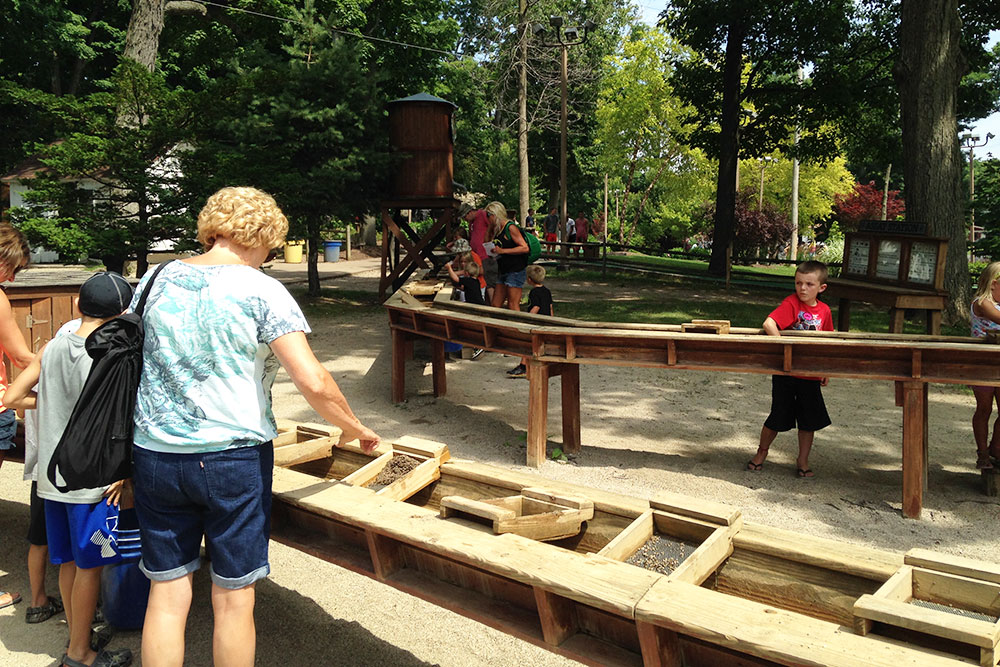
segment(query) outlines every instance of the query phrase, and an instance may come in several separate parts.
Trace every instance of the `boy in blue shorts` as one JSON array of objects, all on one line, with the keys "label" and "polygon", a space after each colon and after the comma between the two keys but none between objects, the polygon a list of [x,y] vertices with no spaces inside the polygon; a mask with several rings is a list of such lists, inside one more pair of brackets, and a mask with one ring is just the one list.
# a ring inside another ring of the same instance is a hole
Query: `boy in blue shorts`
[{"label": "boy in blue shorts", "polygon": [[[91,647],[91,626],[97,602],[102,567],[121,561],[117,544],[118,502],[126,481],[117,482],[109,487],[60,492],[47,477],[49,462],[60,439],[90,371],[92,361],[85,348],[86,337],[102,324],[123,312],[131,301],[133,290],[126,280],[118,274],[103,272],[90,277],[80,289],[78,307],[82,317],[80,327],[73,333],[56,337],[40,350],[35,359],[10,386],[5,396],[6,405],[15,408],[36,408],[38,420],[38,467],[37,494],[45,503],[45,519],[50,561],[60,566],[59,584],[70,632],[69,646],[60,664],[66,667],[124,667],[132,663],[129,649],[94,651]],[[37,384],[37,394],[31,390]]]},{"label": "boy in blue shorts", "polygon": [[[797,475],[801,478],[813,478],[814,474],[808,462],[815,432],[831,424],[820,389],[827,384],[828,379],[775,375],[772,378],[772,400],[771,411],[762,428],[758,450],[746,466],[749,471],[760,471],[778,432],[787,431],[797,426],[799,451],[797,461]],[[824,262],[806,261],[797,266],[795,276],[795,294],[788,296],[765,320],[763,328],[768,335],[778,336],[785,329],[800,330],[833,331],[832,315],[828,306],[818,300],[818,295],[825,290],[828,271]]]}]

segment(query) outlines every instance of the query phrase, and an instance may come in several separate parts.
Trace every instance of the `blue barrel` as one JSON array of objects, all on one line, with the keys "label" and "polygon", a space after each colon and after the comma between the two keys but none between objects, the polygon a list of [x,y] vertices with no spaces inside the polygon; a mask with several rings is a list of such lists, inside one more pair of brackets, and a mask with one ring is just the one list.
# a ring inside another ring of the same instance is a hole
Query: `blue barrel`
[{"label": "blue barrel", "polygon": [[335,262],[339,261],[341,242],[337,241],[324,241],[324,257],[326,262]]},{"label": "blue barrel", "polygon": [[138,523],[134,509],[121,510],[119,518],[118,547],[123,559],[120,563],[103,568],[101,583],[102,609],[107,622],[115,628],[133,630],[142,628],[149,594],[150,582],[138,567],[140,556],[140,547]]}]

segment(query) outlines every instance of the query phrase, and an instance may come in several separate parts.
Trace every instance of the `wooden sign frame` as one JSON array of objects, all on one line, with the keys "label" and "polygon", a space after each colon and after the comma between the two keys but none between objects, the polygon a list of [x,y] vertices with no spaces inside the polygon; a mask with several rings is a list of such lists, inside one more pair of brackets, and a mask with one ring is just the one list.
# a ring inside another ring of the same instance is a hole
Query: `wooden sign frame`
[{"label": "wooden sign frame", "polygon": [[[946,238],[895,234],[890,235],[866,232],[848,232],[845,236],[845,246],[841,278],[856,279],[877,283],[929,290],[939,290],[943,288],[945,262],[948,243]],[[930,268],[924,268],[929,262]]]}]

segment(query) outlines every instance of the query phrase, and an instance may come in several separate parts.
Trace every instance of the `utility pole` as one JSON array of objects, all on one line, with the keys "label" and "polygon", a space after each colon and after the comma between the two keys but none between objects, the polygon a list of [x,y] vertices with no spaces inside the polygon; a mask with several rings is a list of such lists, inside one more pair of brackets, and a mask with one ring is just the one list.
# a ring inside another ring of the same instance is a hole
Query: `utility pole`
[{"label": "utility pole", "polygon": [[[970,245],[976,240],[975,233],[974,203],[975,199],[974,154],[974,149],[986,146],[994,136],[992,133],[988,133],[984,141],[979,144],[980,136],[966,133],[961,136],[963,146],[969,150],[970,216],[969,241]],[[969,259],[972,261],[973,250],[970,246],[969,252]]]},{"label": "utility pole", "polygon": [[518,154],[519,176],[519,198],[520,220],[525,221],[530,207],[530,186],[528,148],[527,102],[527,60],[529,29],[527,21],[527,0],[519,0],[518,15],[518,28],[520,37],[519,50],[518,97]]}]

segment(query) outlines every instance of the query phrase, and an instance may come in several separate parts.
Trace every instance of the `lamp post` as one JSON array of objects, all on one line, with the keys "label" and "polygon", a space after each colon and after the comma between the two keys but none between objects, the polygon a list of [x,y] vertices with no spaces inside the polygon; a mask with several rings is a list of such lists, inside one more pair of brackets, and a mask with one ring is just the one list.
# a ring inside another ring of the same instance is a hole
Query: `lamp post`
[{"label": "lamp post", "polygon": [[[986,146],[994,136],[992,133],[987,133],[985,140],[980,143],[980,136],[969,133],[965,133],[961,135],[962,146],[968,149],[969,153],[969,159],[970,205],[970,223],[969,240],[970,244],[976,240],[975,229],[974,206],[975,185],[974,168],[974,149]],[[972,256],[973,252],[970,247],[970,261],[972,261]]]},{"label": "lamp post", "polygon": [[587,20],[580,26],[564,26],[565,22],[563,16],[550,16],[549,21],[554,41],[547,41],[546,36],[548,29],[543,24],[535,23],[532,27],[533,34],[540,39],[543,46],[560,48],[561,65],[560,173],[560,236],[562,241],[560,254],[565,261],[568,257],[567,232],[566,225],[568,217],[567,186],[567,144],[568,122],[567,93],[568,85],[568,47],[584,43],[590,32],[598,26],[593,21]]}]

